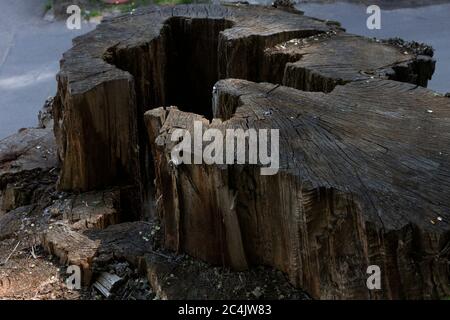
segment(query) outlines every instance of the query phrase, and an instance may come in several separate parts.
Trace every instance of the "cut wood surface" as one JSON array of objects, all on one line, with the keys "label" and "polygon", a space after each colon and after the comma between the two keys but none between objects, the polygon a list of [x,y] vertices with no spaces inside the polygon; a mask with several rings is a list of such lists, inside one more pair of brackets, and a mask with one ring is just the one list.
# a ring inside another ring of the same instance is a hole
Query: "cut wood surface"
[{"label": "cut wood surface", "polygon": [[75,265],[80,267],[82,274],[82,285],[89,285],[92,277],[92,270],[91,266],[101,241],[99,240],[95,241],[74,230],[67,224],[59,222],[50,226],[46,232],[42,234],[42,244],[46,251],[59,258],[60,263],[68,266]]},{"label": "cut wood surface", "polygon": [[[223,80],[216,85],[215,111],[232,115],[226,122],[203,120],[204,128],[217,128],[224,132],[228,128],[280,129],[280,172],[274,176],[262,176],[258,167],[247,165],[224,166],[212,165],[189,165],[169,166],[170,153],[177,142],[171,142],[171,133],[177,128],[185,128],[193,133],[193,120],[202,120],[201,116],[172,109],[159,109],[147,112],[150,136],[158,136],[154,142],[157,182],[161,203],[160,210],[165,226],[167,246],[219,264],[229,264],[239,269],[249,264],[269,264],[287,272],[292,280],[317,298],[367,298],[372,297],[395,298],[429,298],[448,294],[448,261],[450,201],[447,195],[450,190],[450,154],[448,148],[450,141],[450,100],[428,90],[400,82],[374,79],[354,82],[337,88],[329,94],[304,92],[271,84],[258,84],[242,80]],[[379,265],[385,272],[383,291],[371,292],[366,287],[366,268],[371,264]]]},{"label": "cut wood surface", "polygon": [[330,92],[336,85],[364,79],[368,80],[375,77],[413,83],[425,87],[434,72],[435,62],[430,56],[417,56],[413,51],[406,47],[392,46],[383,44],[379,41],[345,33],[339,33],[333,36],[327,34],[314,36],[307,39],[294,39],[266,50],[266,55],[269,63],[273,61],[293,61],[281,66],[281,70],[272,70],[280,76],[279,82],[286,86],[308,91],[317,91]]}]

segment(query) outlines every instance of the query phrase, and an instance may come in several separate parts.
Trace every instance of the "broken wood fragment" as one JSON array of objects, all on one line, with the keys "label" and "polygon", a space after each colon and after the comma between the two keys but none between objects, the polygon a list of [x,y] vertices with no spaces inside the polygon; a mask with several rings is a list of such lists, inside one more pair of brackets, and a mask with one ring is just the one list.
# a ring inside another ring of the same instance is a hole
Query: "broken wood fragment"
[{"label": "broken wood fragment", "polygon": [[74,265],[79,266],[82,272],[81,284],[85,285],[91,284],[92,272],[91,265],[98,249],[101,244],[101,240],[92,240],[80,233],[71,229],[67,224],[61,223],[55,223],[50,225],[47,231],[42,234],[41,238],[41,242],[45,250],[51,254],[59,258],[60,263],[67,266]]},{"label": "broken wood fragment", "polygon": [[71,225],[66,222],[58,222],[51,225],[41,236],[41,242],[45,250],[51,254],[59,258],[60,262],[65,265],[76,265],[80,267],[82,271],[82,285],[87,286],[91,284],[96,264],[103,264],[114,259],[125,259],[136,266],[141,257],[152,250],[154,244],[151,241],[151,224],[144,222],[139,222],[125,223],[113,225],[103,230],[94,229],[88,230],[74,230]]},{"label": "broken wood fragment", "polygon": [[26,171],[37,169],[49,170],[57,166],[57,161],[55,139],[51,130],[45,129],[40,129],[28,128],[21,131],[0,141],[0,177]]},{"label": "broken wood fragment", "polygon": [[47,129],[38,129],[29,128],[20,131],[0,141],[0,215],[20,207],[30,205],[33,200],[39,193],[42,185],[47,184],[49,178],[45,177],[45,173],[55,169],[58,165],[55,141],[52,131]]}]

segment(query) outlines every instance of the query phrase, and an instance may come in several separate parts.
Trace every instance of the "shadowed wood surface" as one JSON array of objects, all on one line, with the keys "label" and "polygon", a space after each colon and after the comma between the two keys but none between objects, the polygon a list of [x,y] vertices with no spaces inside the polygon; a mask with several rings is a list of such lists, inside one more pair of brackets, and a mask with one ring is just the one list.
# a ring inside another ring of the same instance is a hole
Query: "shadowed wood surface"
[{"label": "shadowed wood surface", "polygon": [[93,192],[77,195],[70,196],[63,200],[57,200],[50,206],[46,210],[47,213],[53,216],[57,216],[61,215],[62,219],[68,223],[70,223],[72,228],[77,231],[91,229],[104,229],[109,226],[119,222],[119,218],[120,204],[121,200],[119,191],[101,191],[99,192]]}]

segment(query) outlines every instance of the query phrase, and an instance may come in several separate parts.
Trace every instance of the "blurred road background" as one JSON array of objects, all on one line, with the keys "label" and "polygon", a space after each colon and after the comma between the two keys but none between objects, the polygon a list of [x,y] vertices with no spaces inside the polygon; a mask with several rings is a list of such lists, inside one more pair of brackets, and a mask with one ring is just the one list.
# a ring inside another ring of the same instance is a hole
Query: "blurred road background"
[{"label": "blurred road background", "polygon": [[82,30],[70,30],[66,28],[65,21],[49,22],[43,19],[47,0],[0,0],[0,139],[14,133],[20,128],[36,126],[37,122],[37,114],[47,98],[56,93],[56,83],[55,76],[59,68],[59,61],[63,52],[70,48],[72,38],[92,29],[93,25],[83,24]]}]

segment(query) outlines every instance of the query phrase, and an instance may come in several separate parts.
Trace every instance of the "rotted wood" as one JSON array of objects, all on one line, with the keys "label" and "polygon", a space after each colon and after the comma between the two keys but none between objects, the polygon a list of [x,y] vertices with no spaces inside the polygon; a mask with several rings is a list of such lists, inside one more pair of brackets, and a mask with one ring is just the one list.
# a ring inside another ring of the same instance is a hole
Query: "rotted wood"
[{"label": "rotted wood", "polygon": [[226,268],[218,268],[188,256],[178,256],[169,252],[155,254],[147,254],[141,261],[141,268],[147,272],[148,279],[158,298],[165,300],[196,300],[200,299],[223,300],[273,299],[308,300],[311,298],[301,290],[292,286],[281,272],[267,267],[256,268],[242,272],[234,272]]},{"label": "rotted wood", "polygon": [[[225,114],[227,118],[210,122],[198,115],[171,108],[153,110],[145,113],[154,152],[160,215],[164,223],[165,245],[174,250],[183,251],[212,263],[230,265],[237,269],[252,265],[272,265],[287,273],[292,281],[317,298],[434,298],[448,295],[450,228],[450,202],[447,195],[450,190],[450,155],[448,148],[450,141],[450,100],[420,87],[394,81],[376,79],[357,81],[336,88],[329,94],[305,92],[286,87],[231,79],[217,82],[214,108],[218,115]],[[174,129],[183,128],[193,134],[193,121],[203,121],[204,129],[217,128],[225,134],[225,129],[265,129],[278,128],[280,132],[280,171],[274,176],[263,176],[256,165],[171,165],[171,152],[177,142],[170,141]],[[383,273],[382,290],[370,291],[366,285],[368,265],[379,265]]]},{"label": "rotted wood", "polygon": [[[124,192],[118,188],[113,190],[98,191],[69,196],[64,199],[58,200],[44,210],[44,215],[49,215],[54,219],[59,219],[54,223],[50,224],[40,235],[42,245],[47,252],[58,257],[62,264],[79,266],[82,272],[82,284],[86,286],[90,285],[96,269],[97,264],[106,263],[114,259],[126,259],[137,265],[139,258],[150,251],[153,246],[151,234],[153,225],[146,222],[120,223],[120,215],[124,218],[125,214],[121,214],[121,210],[129,210],[129,208],[120,206],[124,203]],[[110,287],[101,281],[99,282],[104,294],[112,292],[114,283]],[[105,281],[112,279],[103,277]]]}]

